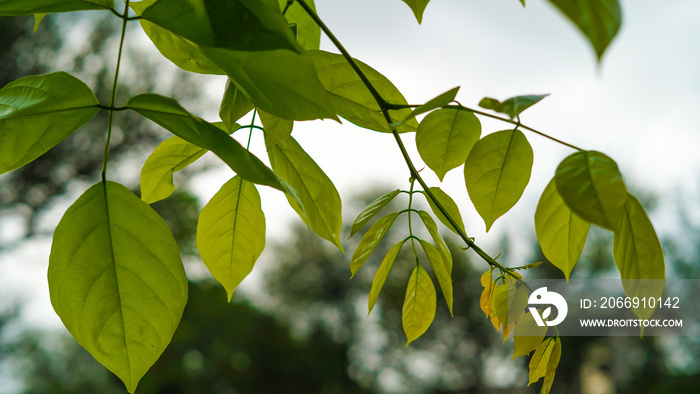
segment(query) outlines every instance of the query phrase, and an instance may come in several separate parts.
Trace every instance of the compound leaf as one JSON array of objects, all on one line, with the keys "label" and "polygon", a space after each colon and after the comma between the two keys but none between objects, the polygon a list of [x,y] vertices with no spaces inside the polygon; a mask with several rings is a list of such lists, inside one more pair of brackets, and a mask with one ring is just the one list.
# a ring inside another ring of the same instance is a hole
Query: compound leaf
[{"label": "compound leaf", "polygon": [[232,298],[234,290],[252,270],[255,263],[265,247],[265,217],[261,207],[260,197],[254,184],[244,180],[240,176],[235,176],[224,184],[201,211],[197,227],[197,246],[203,261],[214,278],[223,285],[227,292],[228,300]]},{"label": "compound leaf", "polygon": [[129,392],[133,393],[140,379],[159,357],[170,341],[178,325],[187,300],[188,285],[178,248],[166,223],[154,210],[123,186],[112,182],[100,182],[88,189],[66,212],[55,230],[49,262],[48,278],[51,301],[55,310],[70,333],[94,358],[121,379]]},{"label": "compound leaf", "polygon": [[392,191],[387,193],[381,196],[372,202],[358,215],[353,224],[351,228],[351,232],[350,237],[351,237],[358,231],[400,193],[399,189]]},{"label": "compound leaf", "polygon": [[434,171],[441,181],[448,171],[461,165],[465,162],[472,148],[481,136],[481,123],[472,112],[455,108],[443,108],[430,113],[420,123],[416,132],[416,145],[419,153],[426,164]]},{"label": "compound leaf", "polygon": [[0,174],[16,169],[34,160],[77,130],[97,113],[99,102],[88,86],[78,79],[64,72],[55,72],[50,74],[24,77],[9,83],[0,90]]},{"label": "compound leaf", "polygon": [[436,311],[436,294],[433,282],[425,270],[420,265],[416,265],[409,279],[402,311],[402,322],[407,341],[406,346],[419,337],[428,329],[434,319]]},{"label": "compound leaf", "polygon": [[370,314],[377,300],[382,288],[395,261],[397,256],[401,249],[405,241],[401,241],[393,246],[385,256],[382,261],[374,277],[369,295],[368,304],[368,315]]},{"label": "compound leaf", "polygon": [[11,16],[28,15],[40,13],[68,12],[73,11],[90,10],[109,9],[114,7],[114,0],[4,0],[0,2],[0,16]]},{"label": "compound leaf", "polygon": [[370,228],[364,235],[360,241],[351,259],[351,271],[353,277],[367,260],[376,247],[386,234],[396,219],[399,215],[399,212],[394,212],[383,217],[373,224]]},{"label": "compound leaf", "polygon": [[410,7],[420,25],[422,22],[422,18],[424,11],[428,4],[430,0],[401,0],[405,3]]},{"label": "compound leaf", "polygon": [[595,50],[598,60],[600,60],[610,43],[616,35],[621,25],[622,15],[620,6],[618,0],[592,0],[588,1],[566,0],[548,0],[554,5],[575,24],[586,37]]},{"label": "compound leaf", "polygon": [[428,259],[435,274],[444,297],[451,315],[453,316],[453,285],[451,275],[448,270],[441,254],[435,246],[423,240],[419,241]]},{"label": "compound leaf", "polygon": [[533,151],[525,136],[518,130],[504,130],[488,135],[476,142],[467,159],[464,168],[464,173],[467,191],[477,211],[484,220],[487,232],[496,220],[514,206],[521,196],[530,179],[533,162]]},{"label": "compound leaf", "polygon": [[591,223],[581,218],[568,207],[557,190],[555,179],[552,179],[543,192],[536,209],[534,218],[537,238],[544,255],[551,263],[562,271],[568,281],[571,273],[583,250]]}]

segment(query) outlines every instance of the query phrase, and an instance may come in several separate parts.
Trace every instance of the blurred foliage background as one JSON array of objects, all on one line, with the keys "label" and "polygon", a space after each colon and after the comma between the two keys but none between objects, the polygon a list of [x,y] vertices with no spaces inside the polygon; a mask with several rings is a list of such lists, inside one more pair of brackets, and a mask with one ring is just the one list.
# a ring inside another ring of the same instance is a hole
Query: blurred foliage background
[{"label": "blurred foliage background", "polygon": [[[381,255],[404,234],[391,234],[356,277],[349,281],[349,255],[343,255],[300,225],[287,240],[268,241],[267,266],[256,291],[237,295],[227,304],[224,290],[208,277],[190,282],[190,298],[181,323],[168,349],[140,383],[138,393],[441,393],[487,393],[538,392],[540,383],[524,389],[527,378],[526,358],[511,360],[512,340],[504,342],[479,309],[480,275],[487,267],[454,246],[455,318],[451,318],[439,295],[437,317],[427,333],[407,349],[401,326],[401,306],[410,269],[414,258],[401,253],[371,317],[365,316],[368,292]],[[565,337],[562,341],[562,358],[553,388],[556,393],[647,393],[694,392],[700,385],[700,338]],[[95,19],[95,14],[48,15],[34,34],[32,18],[0,18],[0,86],[20,77],[61,68],[90,83],[100,100],[106,103],[111,84],[112,50],[116,27],[114,18]],[[0,237],[0,259],[27,240],[51,234],[40,220],[74,190],[97,180],[103,153],[105,113],[101,112],[81,130],[29,165],[0,177],[0,221],[13,224],[13,235]],[[21,315],[22,305],[7,297],[0,301],[0,383],[0,387],[13,387],[16,393],[124,393],[121,383],[87,354],[66,332],[23,326]],[[138,165],[166,135],[134,115],[118,116],[110,155],[117,165],[116,176],[136,191],[138,180],[121,174],[138,173]],[[159,74],[158,61],[132,47],[127,54],[131,68],[138,68],[138,78],[129,78],[127,69],[119,89],[121,97],[167,87],[171,96],[195,107],[205,105],[196,95],[197,77],[184,73],[169,76],[169,83]],[[197,214],[203,203],[186,191],[181,191],[153,206],[168,222],[186,259],[198,265],[194,239]],[[697,278],[700,255],[700,227],[679,207],[679,222],[686,237],[664,241],[668,264],[684,277]],[[611,244],[593,231],[576,274],[588,278],[606,274],[612,267]],[[384,190],[368,190],[345,202],[345,211],[355,214]],[[560,278],[562,273],[545,263],[538,270],[543,277]],[[544,261],[532,234],[529,262]],[[344,244],[346,250],[353,251],[362,233]],[[508,254],[509,240],[504,237],[501,249]]]}]

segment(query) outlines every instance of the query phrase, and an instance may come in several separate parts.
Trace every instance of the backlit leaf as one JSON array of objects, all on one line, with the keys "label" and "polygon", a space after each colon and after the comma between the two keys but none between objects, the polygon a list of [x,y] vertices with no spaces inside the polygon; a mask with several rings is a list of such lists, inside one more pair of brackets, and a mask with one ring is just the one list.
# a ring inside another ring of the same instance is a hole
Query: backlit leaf
[{"label": "backlit leaf", "polygon": [[[465,229],[461,214],[457,205],[452,198],[438,187],[430,187],[429,189],[440,204],[447,212],[449,216],[453,219],[462,231],[465,232]],[[459,234],[449,222],[444,214],[439,210],[437,206],[427,195],[427,193],[423,192],[431,209],[438,219],[450,230],[459,235]]]},{"label": "backlit leaf", "polygon": [[394,263],[396,258],[402,247],[405,241],[401,241],[393,246],[385,256],[382,261],[374,277],[369,295],[368,304],[369,316],[377,300],[383,286]]},{"label": "backlit leaf", "polygon": [[[321,83],[330,94],[330,99],[338,114],[350,122],[361,127],[382,132],[392,132],[375,99],[357,74],[343,56],[323,51],[309,51],[307,55],[313,63]],[[359,67],[386,101],[393,104],[407,104],[406,100],[397,88],[386,77],[362,62],[355,60]],[[416,119],[408,119],[396,128],[400,132],[415,131],[418,126]],[[406,109],[391,111],[392,123],[408,118],[412,110]]]},{"label": "backlit leaf", "polygon": [[279,142],[290,136],[292,132],[294,122],[291,120],[284,119],[267,113],[259,109],[258,114],[262,123],[264,128],[266,145],[267,145],[269,149],[273,147]]},{"label": "backlit leaf", "polygon": [[234,291],[243,279],[251,272],[256,261],[264,249],[265,243],[265,218],[261,206],[260,197],[254,184],[236,176],[224,184],[201,211],[197,227],[197,246],[203,261],[214,278],[222,284],[227,292],[228,300],[231,300]]},{"label": "backlit leaf", "polygon": [[542,95],[529,95],[513,97],[501,102],[495,99],[486,97],[480,101],[479,105],[483,108],[489,109],[506,114],[512,119],[516,117],[525,110],[550,94],[544,94]]},{"label": "backlit leaf", "polygon": [[434,171],[441,181],[448,171],[461,165],[465,162],[472,148],[481,136],[481,124],[477,117],[471,112],[454,108],[444,108],[432,112],[425,117],[419,125],[416,134],[416,145],[419,153],[426,164]]},{"label": "backlit leaf", "polygon": [[428,259],[435,274],[444,297],[451,315],[453,316],[453,287],[451,275],[448,271],[441,254],[435,246],[423,240],[419,241]]},{"label": "backlit leaf", "polygon": [[407,119],[412,118],[417,115],[422,114],[447,105],[454,100],[458,91],[461,87],[456,87],[430,100],[424,104],[417,107],[413,110]]},{"label": "backlit leaf", "polygon": [[516,321],[521,315],[527,305],[529,296],[526,286],[520,282],[513,281],[509,280],[508,282],[497,287],[494,291],[492,299],[492,308],[499,320],[505,325]]},{"label": "backlit leaf", "polygon": [[178,248],[166,223],[153,209],[123,186],[112,182],[100,183],[91,187],[68,209],[55,230],[49,262],[48,278],[51,301],[55,310],[70,333],[93,357],[123,381],[129,393],[133,393],[140,379],[159,357],[169,343],[178,325],[187,300],[188,284]]},{"label": "backlit leaf", "polygon": [[470,197],[477,211],[484,220],[487,232],[496,220],[514,206],[521,196],[530,179],[533,162],[533,151],[525,136],[518,130],[504,130],[485,136],[475,144],[465,163],[464,170],[466,187]]},{"label": "backlit leaf", "polygon": [[544,377],[544,382],[540,393],[549,393],[560,358],[561,354],[561,344],[559,336],[551,337],[543,341],[536,349],[529,363],[529,381],[528,386],[533,383]]},{"label": "backlit leaf", "polygon": [[342,251],[342,247],[339,238],[342,225],[342,205],[339,193],[330,179],[308,154],[301,147],[294,138],[290,136],[272,147],[268,146],[268,152],[272,168],[283,179],[297,192],[301,205],[293,199],[288,197],[290,204],[312,231],[334,244]]},{"label": "backlit leaf", "polygon": [[453,262],[451,253],[444,240],[439,233],[437,226],[435,222],[430,215],[426,212],[421,210],[418,213],[436,245],[439,251],[444,262],[444,264],[450,276],[451,275],[453,266]]},{"label": "backlit leaf", "polygon": [[219,115],[222,120],[228,127],[229,131],[233,132],[234,130],[233,126],[242,117],[254,109],[254,104],[228,79],[224,95],[220,104]]},{"label": "backlit leaf", "polygon": [[64,72],[56,72],[50,74],[24,77],[9,83],[0,90],[0,174],[16,169],[34,160],[77,130],[98,112],[98,101],[88,86],[78,79]]},{"label": "backlit leaf", "polygon": [[4,0],[0,2],[0,16],[11,16],[28,15],[38,13],[43,13],[64,12],[86,10],[96,10],[113,8],[114,4],[113,0]]},{"label": "backlit leaf", "polygon": [[419,337],[428,329],[434,319],[436,310],[436,294],[434,285],[428,274],[420,265],[416,265],[409,279],[402,311],[402,321],[405,334],[407,338],[407,342],[406,346]]},{"label": "backlit leaf", "polygon": [[399,215],[399,212],[394,212],[383,217],[373,224],[370,228],[364,235],[360,241],[351,259],[351,271],[353,277],[367,260],[376,247],[386,234],[396,219]]},{"label": "backlit leaf", "polygon": [[405,3],[410,7],[414,14],[419,24],[422,22],[422,18],[424,11],[428,4],[430,0],[401,0]]},{"label": "backlit leaf", "polygon": [[493,314],[491,306],[491,299],[493,291],[495,284],[492,280],[492,271],[490,269],[481,275],[480,282],[484,288],[480,297],[480,306],[487,318]]},{"label": "backlit leaf", "polygon": [[611,158],[599,152],[593,151],[580,151],[565,158],[558,166],[555,177],[557,190],[568,206],[583,219],[614,231],[618,229],[623,210],[623,206],[627,198],[627,190],[617,165]]},{"label": "backlit leaf", "polygon": [[566,15],[580,30],[587,38],[590,43],[593,47],[599,60],[601,59],[605,51],[617,33],[621,25],[622,15],[620,6],[618,0],[590,0],[586,1],[570,0],[548,0]]},{"label": "backlit leaf", "polygon": [[[321,32],[320,28],[302,7],[295,1],[287,10],[286,14],[284,15],[289,24],[296,27],[297,36],[296,38],[298,43],[306,50],[318,50],[320,45]],[[278,0],[279,7],[283,10],[287,4],[287,0]],[[315,10],[315,5],[313,0],[306,0],[306,4]]]},{"label": "backlit leaf", "polygon": [[562,271],[568,281],[571,273],[579,258],[584,247],[589,229],[590,223],[580,217],[569,208],[557,191],[555,179],[552,179],[543,192],[536,209],[534,218],[537,238],[544,255],[551,263]]},{"label": "backlit leaf", "polygon": [[514,352],[513,359],[520,356],[527,355],[538,347],[542,342],[547,332],[548,328],[546,325],[541,327],[537,325],[532,315],[529,311],[517,321],[514,330]]},{"label": "backlit leaf", "polygon": [[352,225],[350,237],[351,237],[358,231],[400,193],[399,189],[392,191],[387,193],[381,196],[369,204],[357,217]]}]

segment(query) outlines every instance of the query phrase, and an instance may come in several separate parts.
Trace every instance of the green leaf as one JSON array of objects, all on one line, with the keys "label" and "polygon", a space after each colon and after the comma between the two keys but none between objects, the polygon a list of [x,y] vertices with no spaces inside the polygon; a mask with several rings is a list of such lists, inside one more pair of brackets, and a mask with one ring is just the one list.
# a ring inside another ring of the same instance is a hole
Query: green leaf
[{"label": "green leaf", "polygon": [[392,191],[387,193],[381,196],[372,202],[358,215],[353,224],[351,229],[351,233],[349,237],[351,237],[358,231],[367,223],[390,202],[400,193],[399,189]]},{"label": "green leaf", "polygon": [[520,282],[512,281],[499,286],[494,291],[492,297],[492,308],[499,320],[505,325],[515,321],[520,317],[528,303],[529,296],[526,286]]},{"label": "green leaf", "polygon": [[265,217],[261,207],[260,197],[254,184],[244,180],[240,176],[235,176],[223,185],[201,211],[197,227],[197,246],[203,261],[214,278],[223,285],[227,292],[227,296],[230,301],[236,288],[247,275],[251,272],[256,261],[264,249],[265,243]]},{"label": "green leaf", "polygon": [[33,31],[36,32],[38,28],[40,23],[46,14],[44,13],[35,13],[34,16],[35,17],[35,21]]},{"label": "green leaf", "polygon": [[404,121],[412,118],[417,115],[431,111],[434,109],[442,107],[447,105],[454,100],[458,91],[461,87],[456,87],[444,93],[415,108],[411,113]]},{"label": "green leaf", "polygon": [[406,346],[419,337],[428,329],[434,319],[436,310],[436,294],[434,285],[428,274],[420,265],[416,265],[409,279],[402,311],[402,322],[407,341]]},{"label": "green leaf", "polygon": [[364,235],[360,241],[351,259],[351,271],[353,277],[364,264],[379,243],[384,237],[399,215],[399,212],[394,212],[383,217],[373,224],[370,228]]},{"label": "green leaf", "polygon": [[[296,26],[297,37],[296,38],[298,43],[306,50],[318,50],[320,46],[321,32],[320,28],[303,8],[295,1],[287,10],[286,14],[284,15],[289,24]],[[279,7],[283,10],[287,4],[287,0],[278,0]],[[306,0],[306,4],[315,10],[315,5],[313,0]]]},{"label": "green leaf", "polygon": [[627,198],[627,190],[617,165],[611,158],[599,152],[593,151],[580,151],[565,158],[559,165],[555,175],[557,190],[568,206],[583,219],[613,231],[618,229],[624,204]]},{"label": "green leaf", "polygon": [[280,10],[276,0],[159,0],[143,10],[141,17],[162,27],[202,47],[227,49],[237,51],[266,51],[280,49],[295,51],[301,51],[285,19]]},{"label": "green leaf", "polygon": [[545,394],[549,393],[561,355],[561,344],[559,336],[551,337],[544,341],[538,346],[529,363],[529,381],[528,386],[533,383],[544,377],[544,382],[540,393]]},{"label": "green leaf", "polygon": [[483,108],[506,114],[512,119],[516,117],[525,110],[550,94],[544,94],[542,95],[529,95],[512,97],[506,100],[502,103],[495,99],[486,97],[480,101],[479,105]]},{"label": "green leaf", "polygon": [[520,356],[527,355],[538,347],[543,341],[548,329],[548,326],[538,326],[535,321],[532,313],[528,311],[524,316],[517,320],[514,330],[514,352],[513,359]]},{"label": "green leaf", "polygon": [[486,136],[475,144],[465,163],[464,172],[467,191],[476,209],[485,222],[487,232],[496,220],[510,209],[517,203],[529,181],[533,163],[533,151],[525,136],[518,130],[504,130]]},{"label": "green leaf", "polygon": [[420,242],[423,249],[428,259],[435,274],[451,315],[453,316],[453,285],[451,276],[443,259],[441,254],[435,246],[421,239]]},{"label": "green leaf", "polygon": [[[330,94],[330,99],[338,114],[350,122],[361,127],[382,132],[392,132],[375,99],[348,62],[343,56],[323,51],[310,51],[306,54],[313,63],[321,83]],[[383,99],[392,104],[407,105],[406,100],[397,88],[386,77],[362,62],[355,60],[358,66],[383,98]],[[412,118],[403,122],[396,128],[400,132],[415,131],[419,124]],[[409,117],[411,110],[407,108],[391,112],[393,124]]]},{"label": "green leaf", "polygon": [[[663,250],[652,224],[647,216],[643,207],[634,196],[629,193],[624,205],[620,227],[614,234],[613,247],[614,260],[620,272],[624,290],[628,297],[637,297],[656,298],[662,296],[664,287],[665,269]],[[641,319],[648,319],[655,309],[639,307],[632,310]]]},{"label": "green leaf", "polygon": [[481,125],[479,120],[472,112],[453,108],[446,108],[432,112],[425,117],[418,127],[416,134],[416,143],[418,151],[425,163],[434,171],[441,181],[448,171],[461,165],[465,162],[472,148],[481,136]]},{"label": "green leaf", "polygon": [[98,101],[88,86],[78,79],[64,72],[56,72],[50,74],[24,77],[9,83],[0,90],[0,174],[16,169],[34,160],[77,130],[98,112]]},{"label": "green leaf", "polygon": [[556,182],[553,177],[543,192],[536,209],[534,218],[537,238],[543,253],[551,263],[562,271],[568,281],[571,273],[582,253],[591,223],[583,219],[573,212],[566,204],[556,188]]},{"label": "green leaf", "polygon": [[401,0],[405,3],[410,7],[414,14],[419,24],[423,23],[422,22],[422,18],[424,11],[428,4],[430,0]]},{"label": "green leaf", "polygon": [[139,381],[168,345],[178,325],[187,300],[188,285],[178,248],[167,225],[156,212],[123,186],[112,182],[99,183],[88,189],[66,212],[55,230],[49,262],[48,278],[51,301],[55,310],[70,333],[94,358],[121,379],[130,393],[134,392]]},{"label": "green leaf", "polygon": [[[466,233],[461,214],[457,205],[452,198],[438,187],[430,187],[429,189],[440,204],[447,212],[449,216],[453,219],[462,231]],[[436,204],[429,198],[424,191],[424,194],[431,209],[438,219],[450,230],[459,236],[459,232],[457,232],[438,208]]]},{"label": "green leaf", "polygon": [[210,150],[222,159],[232,170],[245,179],[251,182],[270,186],[289,193],[293,193],[288,186],[284,185],[276,175],[256,157],[242,147],[239,143],[217,127],[191,114],[184,109],[173,99],[153,94],[144,94],[133,97],[128,101],[127,106],[185,140],[202,148]]},{"label": "green leaf", "polygon": [[377,300],[383,286],[394,263],[397,256],[406,240],[403,240],[392,247],[382,261],[374,277],[369,295],[368,304],[368,315],[370,314]]},{"label": "green leaf", "polygon": [[266,142],[269,156],[272,167],[277,174],[294,188],[298,194],[301,205],[295,200],[288,198],[290,204],[308,226],[321,237],[331,242],[343,251],[339,238],[342,225],[342,205],[339,193],[330,179],[308,154],[301,147],[293,137],[289,137],[270,147],[266,136]]},{"label": "green leaf", "polygon": [[231,132],[235,131],[234,126],[238,127],[236,122],[245,115],[254,109],[254,104],[229,80],[228,80],[219,110],[219,116]]},{"label": "green leaf", "polygon": [[96,10],[114,8],[113,0],[4,0],[0,2],[0,16],[10,16],[29,15],[39,13],[45,13],[64,12],[86,10]]},{"label": "green leaf", "polygon": [[173,173],[182,169],[192,163],[208,151],[186,141],[174,135],[160,144],[147,159],[141,171],[140,185],[141,187],[141,197],[144,202],[151,204],[166,198],[171,195],[175,188],[173,180]]},{"label": "green leaf", "polygon": [[[144,31],[162,55],[179,67],[187,71],[204,74],[224,74],[223,70],[214,64],[203,52],[199,46],[184,38],[142,17],[139,21]],[[145,9],[154,4],[158,0],[146,0],[138,2],[130,2],[129,5],[138,15],[142,15]]]},{"label": "green leaf", "polygon": [[452,273],[453,262],[451,253],[444,240],[441,235],[440,235],[436,224],[430,215],[426,212],[421,210],[418,213],[431,236],[437,246],[449,275]]},{"label": "green leaf", "polygon": [[269,149],[275,146],[276,144],[290,136],[292,132],[294,121],[285,119],[267,113],[259,109],[258,114],[263,125],[266,143]]},{"label": "green leaf", "polygon": [[620,6],[618,0],[591,0],[587,1],[569,0],[548,0],[554,5],[575,24],[586,37],[595,50],[598,60],[601,59],[605,51],[617,33],[621,25],[622,15]]}]

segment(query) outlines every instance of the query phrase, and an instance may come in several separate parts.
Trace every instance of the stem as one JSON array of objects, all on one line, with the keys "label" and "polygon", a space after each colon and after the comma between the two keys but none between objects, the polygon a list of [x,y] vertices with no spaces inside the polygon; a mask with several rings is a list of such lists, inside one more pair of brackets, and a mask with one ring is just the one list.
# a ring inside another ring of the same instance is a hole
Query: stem
[{"label": "stem", "polygon": [[408,221],[409,237],[411,240],[411,244],[414,254],[416,261],[416,265],[419,265],[418,253],[415,245],[415,241],[416,237],[413,235],[412,228],[412,211],[415,211],[412,209],[413,193],[415,181],[415,178],[412,178],[410,188],[409,194],[408,209],[407,207],[408,215]]},{"label": "stem", "polygon": [[125,37],[126,29],[128,21],[129,3],[130,0],[126,0],[125,5],[125,9],[123,17],[122,29],[115,72],[111,94],[109,107],[108,122],[108,127],[105,146],[101,176],[104,185],[106,182],[106,177],[107,165],[109,157],[109,148],[111,137],[114,111],[118,78]]},{"label": "stem", "polygon": [[248,138],[248,142],[246,148],[246,150],[249,150],[252,138],[253,130],[257,127],[253,124],[255,123],[255,119],[257,112],[257,108],[254,108],[254,109],[250,126],[250,130]]}]

